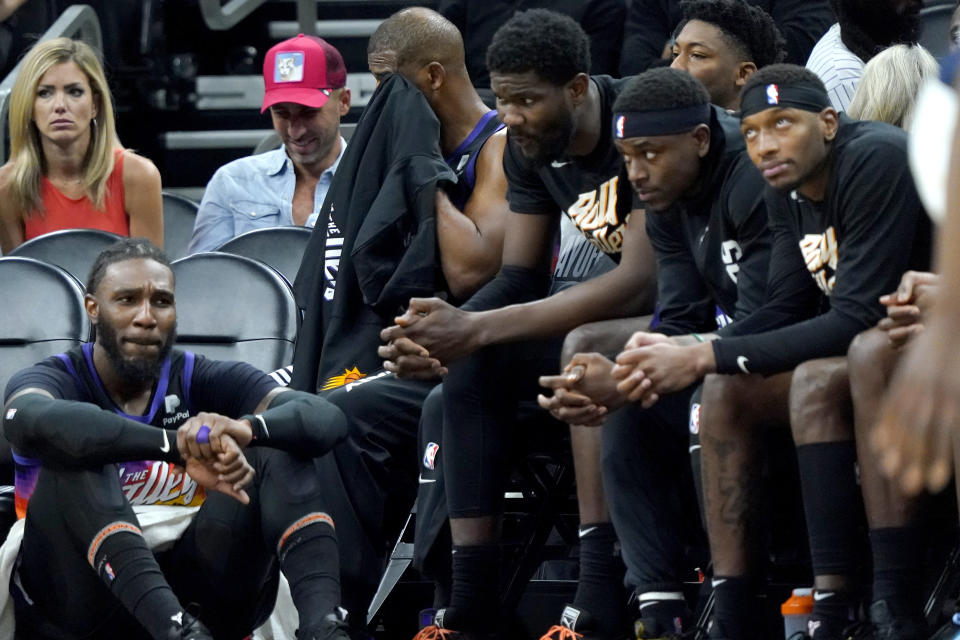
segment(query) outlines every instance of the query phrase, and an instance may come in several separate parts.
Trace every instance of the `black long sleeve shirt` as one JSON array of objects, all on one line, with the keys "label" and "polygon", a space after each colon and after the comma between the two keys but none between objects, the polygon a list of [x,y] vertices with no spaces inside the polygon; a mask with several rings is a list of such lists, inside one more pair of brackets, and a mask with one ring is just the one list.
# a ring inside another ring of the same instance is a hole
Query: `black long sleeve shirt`
[{"label": "black long sleeve shirt", "polygon": [[754,313],[720,332],[727,337],[712,343],[719,373],[774,373],[790,370],[808,359],[844,355],[854,336],[876,324],[884,312],[877,298],[896,289],[902,274],[909,269],[928,269],[931,250],[931,229],[907,166],[905,133],[896,127],[876,122],[856,122],[843,117],[828,160],[830,175],[823,202],[810,202],[795,192],[784,193],[766,189],[767,208],[773,239],[766,303]]}]

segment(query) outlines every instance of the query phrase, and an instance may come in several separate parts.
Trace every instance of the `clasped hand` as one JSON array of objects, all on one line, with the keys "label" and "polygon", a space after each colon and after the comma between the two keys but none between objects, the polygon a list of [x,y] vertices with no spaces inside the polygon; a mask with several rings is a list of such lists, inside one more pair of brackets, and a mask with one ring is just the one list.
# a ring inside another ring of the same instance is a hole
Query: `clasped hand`
[{"label": "clasped hand", "polygon": [[[177,430],[177,444],[184,461],[186,473],[201,486],[227,494],[244,504],[249,504],[249,496],[244,489],[251,484],[255,476],[255,471],[243,454],[243,449],[251,442],[253,434],[250,425],[245,421],[234,420],[218,414],[202,412],[190,418]],[[203,427],[209,428],[208,441],[200,442],[197,437]]]}]

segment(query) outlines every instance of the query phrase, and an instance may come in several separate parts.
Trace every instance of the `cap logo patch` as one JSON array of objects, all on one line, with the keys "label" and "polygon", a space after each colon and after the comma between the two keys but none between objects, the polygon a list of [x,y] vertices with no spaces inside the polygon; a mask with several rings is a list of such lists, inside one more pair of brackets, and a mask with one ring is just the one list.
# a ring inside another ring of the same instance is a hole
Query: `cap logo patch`
[{"label": "cap logo patch", "polygon": [[779,104],[780,99],[779,96],[779,90],[777,84],[770,84],[766,86],[767,103],[773,105]]},{"label": "cap logo patch", "polygon": [[280,83],[289,82],[299,82],[303,81],[304,75],[304,52],[282,52],[276,54],[274,76],[274,82]]},{"label": "cap logo patch", "polygon": [[625,116],[622,115],[617,118],[616,125],[616,137],[621,140],[624,136],[624,130]]}]

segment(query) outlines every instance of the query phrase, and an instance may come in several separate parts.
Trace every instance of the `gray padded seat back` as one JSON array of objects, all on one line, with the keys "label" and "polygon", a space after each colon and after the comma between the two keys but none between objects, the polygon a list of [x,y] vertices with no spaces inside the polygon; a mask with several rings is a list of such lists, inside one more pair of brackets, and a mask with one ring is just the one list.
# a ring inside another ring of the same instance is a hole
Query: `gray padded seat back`
[{"label": "gray padded seat back", "polygon": [[9,255],[32,258],[61,267],[84,284],[96,258],[102,250],[120,240],[122,236],[110,232],[93,229],[69,229],[56,231],[33,238],[15,248]]},{"label": "gray padded seat back", "polygon": [[[59,267],[30,258],[16,257],[0,257],[0,298],[3,302],[0,312],[0,390],[5,390],[9,380],[15,373],[48,357],[65,351],[88,339],[90,331],[87,317],[83,304],[83,288],[75,278]],[[13,484],[13,464],[8,443],[0,435],[0,484]]]},{"label": "gray padded seat back", "polygon": [[290,283],[294,282],[313,229],[302,227],[286,226],[252,230],[235,237],[223,244],[217,251],[239,255],[261,261],[277,270]]},{"label": "gray padded seat back", "polygon": [[193,254],[172,263],[176,281],[176,301],[178,320],[178,346],[217,359],[245,361],[265,371],[270,371],[291,363],[296,336],[298,312],[291,287],[277,271],[258,261],[240,256],[217,252]]},{"label": "gray padded seat back", "polygon": [[188,246],[192,236],[198,209],[198,204],[188,198],[174,194],[165,192],[162,194],[163,206],[164,238],[164,251],[170,260],[176,260],[186,255]]}]

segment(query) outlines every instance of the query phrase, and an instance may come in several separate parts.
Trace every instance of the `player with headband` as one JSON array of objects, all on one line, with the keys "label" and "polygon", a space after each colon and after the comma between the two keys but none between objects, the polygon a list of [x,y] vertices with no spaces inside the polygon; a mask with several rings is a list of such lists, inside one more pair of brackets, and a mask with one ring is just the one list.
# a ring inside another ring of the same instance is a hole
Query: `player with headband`
[{"label": "player with headband", "polygon": [[[745,152],[738,120],[712,104],[702,83],[683,71],[663,68],[647,71],[628,82],[614,104],[613,142],[621,153],[633,190],[646,209],[645,226],[657,259],[660,325],[649,329],[649,318],[634,318],[612,353],[577,353],[562,374],[541,379],[555,394],[538,400],[558,418],[573,425],[602,426],[602,453],[574,445],[581,523],[580,581],[575,601],[563,611],[560,624],[545,638],[562,637],[564,627],[592,638],[621,638],[617,623],[620,604],[610,596],[609,583],[618,580],[617,564],[593,550],[590,536],[612,523],[620,542],[634,604],[635,638],[654,638],[685,631],[691,615],[683,598],[684,547],[703,538],[688,458],[688,406],[698,382],[669,395],[649,410],[617,393],[613,358],[621,348],[664,342],[686,343],[712,339],[732,320],[746,316],[763,303],[770,247],[766,210],[762,199],[763,181]],[[605,501],[583,486],[599,486],[608,495]]]},{"label": "player with headband", "polygon": [[[930,230],[907,167],[905,133],[887,124],[853,121],[836,113],[820,80],[809,71],[792,65],[772,65],[752,75],[741,96],[741,128],[750,156],[768,184],[765,194],[773,239],[766,304],[733,326],[724,339],[690,346],[650,345],[620,355],[615,375],[621,377],[621,391],[648,404],[705,374],[700,419],[706,516],[714,569],[716,612],[710,637],[739,640],[766,637],[757,621],[758,553],[761,549],[756,520],[764,449],[758,445],[767,427],[789,427],[791,411],[802,410],[789,399],[817,382],[805,374],[803,362],[845,354],[854,336],[876,324],[884,313],[878,298],[894,289],[907,269],[925,269],[930,257]],[[845,612],[853,598],[846,577],[853,574],[860,493],[854,473],[856,454],[853,441],[822,446],[814,439],[796,448],[817,590],[824,605],[815,610],[811,627],[814,639],[841,637],[839,627],[849,622]],[[907,637],[891,618],[875,615],[878,638]]]}]

